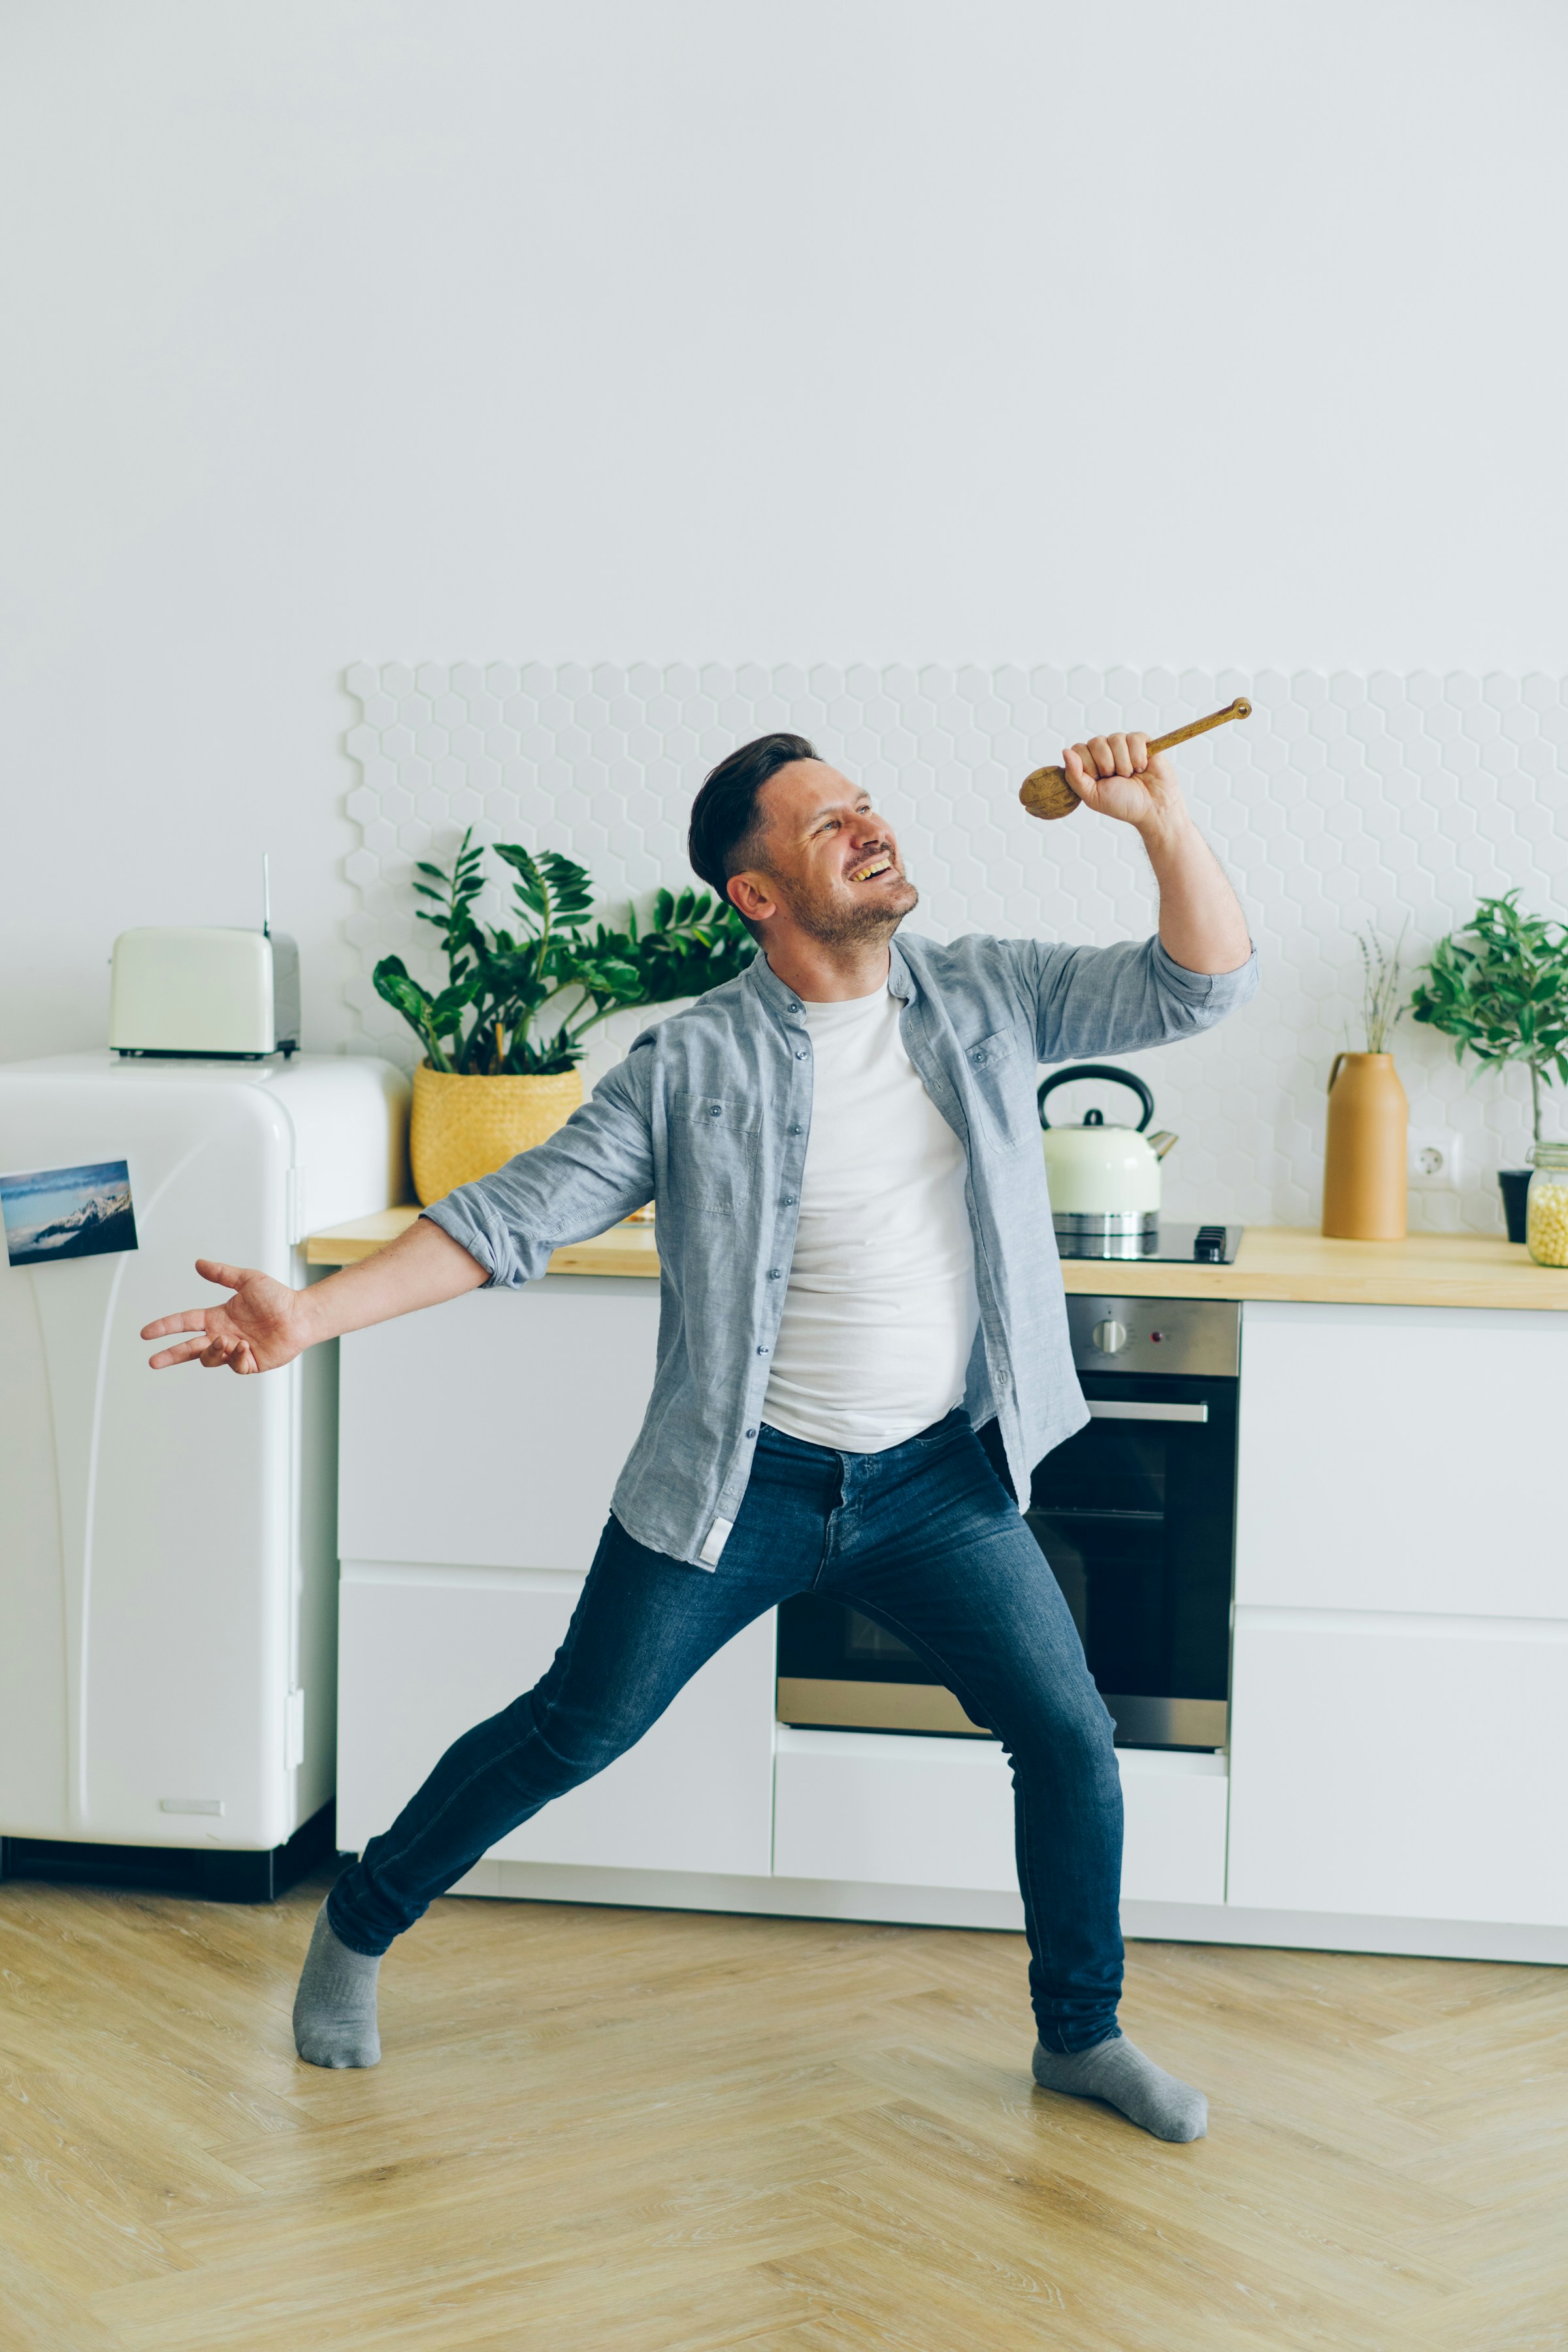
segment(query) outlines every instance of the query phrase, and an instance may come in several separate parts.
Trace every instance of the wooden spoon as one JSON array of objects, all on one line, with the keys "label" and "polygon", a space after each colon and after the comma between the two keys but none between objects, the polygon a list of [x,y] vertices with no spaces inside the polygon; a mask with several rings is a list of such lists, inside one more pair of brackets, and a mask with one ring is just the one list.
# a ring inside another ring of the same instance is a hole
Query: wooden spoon
[{"label": "wooden spoon", "polygon": [[[1035,817],[1050,820],[1070,815],[1082,804],[1060,766],[1047,766],[1031,772],[1020,788],[1019,798],[1026,811]],[[1240,697],[1228,707],[1190,722],[1148,744],[1150,754],[1160,753],[1231,720],[1248,718],[1253,706]]]}]

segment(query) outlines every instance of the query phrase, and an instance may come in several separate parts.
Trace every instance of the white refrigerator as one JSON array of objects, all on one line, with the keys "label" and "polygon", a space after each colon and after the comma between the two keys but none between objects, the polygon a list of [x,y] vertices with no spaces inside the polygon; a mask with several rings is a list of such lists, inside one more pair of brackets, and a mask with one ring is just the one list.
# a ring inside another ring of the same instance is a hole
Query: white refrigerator
[{"label": "white refrigerator", "polygon": [[88,1848],[116,1849],[134,1877],[134,1849],[185,1849],[184,1883],[208,1894],[264,1896],[274,1891],[277,1850],[301,1853],[313,1819],[324,1837],[334,1780],[336,1348],[320,1348],[279,1372],[247,1379],[188,1365],[153,1373],[138,1328],[155,1317],[218,1297],[193,1271],[197,1255],[255,1266],[298,1286],[307,1278],[300,1249],[308,1231],[372,1213],[403,1198],[407,1081],[384,1061],[305,1055],[258,1063],[126,1059],[89,1053],[0,1066],[0,1833],[8,1864],[94,1874]]}]

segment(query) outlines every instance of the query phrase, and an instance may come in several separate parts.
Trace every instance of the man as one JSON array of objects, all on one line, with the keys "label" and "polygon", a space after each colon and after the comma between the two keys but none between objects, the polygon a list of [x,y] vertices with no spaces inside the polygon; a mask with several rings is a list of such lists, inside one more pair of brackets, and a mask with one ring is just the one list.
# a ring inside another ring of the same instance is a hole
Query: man
[{"label": "man", "polygon": [[[1203,2095],[1160,2070],[1119,2032],[1121,1805],[1111,1726],[1052,1572],[1018,1514],[1035,1463],[1087,1419],[1071,1360],[1035,1108],[1037,1064],[1135,1049],[1202,1029],[1252,993],[1256,972],[1241,908],[1187,814],[1172,768],[1137,735],[1099,738],[1063,755],[1080,800],[1140,834],[1160,887],[1159,938],[1096,950],[970,937],[947,947],[892,936],[917,902],[889,825],[803,738],[778,733],[737,750],[708,776],[691,812],[690,862],[740,912],[762,947],[748,971],[642,1035],[558,1136],[434,1206],[392,1247],[298,1294],[258,1273],[201,1261],[196,1270],[232,1297],[148,1326],[144,1339],[195,1333],[151,1359],[253,1372],[281,1365],[310,1344],[495,1282],[514,1285],[543,1274],[552,1252],[656,1198],[663,1286],[657,1374],[649,1409],[562,1649],[536,1688],[455,1742],[396,1821],[336,1883],[317,1920],[294,2011],[300,2055],[325,2067],[377,2063],[376,1978],[382,1954],[501,1836],[628,1749],[710,1654],[760,1612],[805,1590],[840,1596],[912,1646],[1011,1753],[1040,2085],[1110,2103],[1158,2137],[1189,2141],[1207,2128]],[[1015,1492],[1007,1494],[975,1432],[994,1419]]]}]

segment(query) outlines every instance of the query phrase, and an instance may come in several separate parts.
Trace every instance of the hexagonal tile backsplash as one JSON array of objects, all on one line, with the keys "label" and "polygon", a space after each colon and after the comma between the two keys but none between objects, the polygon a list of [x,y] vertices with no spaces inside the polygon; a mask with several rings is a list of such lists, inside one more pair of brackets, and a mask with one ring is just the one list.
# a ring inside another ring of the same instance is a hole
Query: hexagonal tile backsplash
[{"label": "hexagonal tile backsplash", "polygon": [[[683,846],[689,802],[704,772],[737,743],[776,726],[798,730],[869,790],[895,826],[923,902],[911,924],[942,939],[973,930],[1100,943],[1152,929],[1153,886],[1135,836],[1087,813],[1047,826],[1026,817],[1016,799],[1018,782],[1067,741],[1119,724],[1162,731],[1245,693],[1254,714],[1177,754],[1197,817],[1242,894],[1263,962],[1263,990],[1244,1013],[1196,1041],[1124,1057],[1154,1088],[1159,1120],[1182,1137],[1164,1171],[1169,1214],[1309,1224],[1320,1214],[1324,1088],[1334,1051],[1361,1039],[1359,927],[1405,932],[1406,962],[1416,961],[1484,896],[1521,885],[1528,908],[1562,914],[1568,900],[1568,703],[1558,677],[1058,668],[465,663],[353,665],[344,679],[363,714],[346,740],[361,775],[346,803],[362,836],[345,868],[361,901],[346,928],[356,967],[347,992],[366,1046],[412,1063],[415,1041],[373,992],[371,966],[391,950],[436,976],[408,887],[413,858],[445,853],[461,832],[567,851],[588,866],[607,907],[689,879]],[[1527,1077],[1458,1068],[1447,1042],[1403,1020],[1394,1038],[1414,1129],[1460,1136],[1459,1192],[1412,1193],[1412,1223],[1499,1228],[1495,1168],[1522,1164],[1529,1139]],[[635,1034],[644,1016],[625,1015],[599,1031],[590,1082]],[[1550,1097],[1549,1132],[1568,1133],[1568,1096]]]}]

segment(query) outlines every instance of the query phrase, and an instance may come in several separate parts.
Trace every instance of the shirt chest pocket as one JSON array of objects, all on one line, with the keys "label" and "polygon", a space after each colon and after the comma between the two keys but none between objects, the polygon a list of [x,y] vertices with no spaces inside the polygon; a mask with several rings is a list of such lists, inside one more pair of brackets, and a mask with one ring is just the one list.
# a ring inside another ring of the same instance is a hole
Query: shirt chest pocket
[{"label": "shirt chest pocket", "polygon": [[706,1214],[732,1215],[746,1193],[757,1148],[760,1122],[755,1107],[733,1097],[687,1092],[671,1096],[668,1132],[669,1188],[685,1207]]},{"label": "shirt chest pocket", "polygon": [[1037,1139],[1039,1127],[1033,1087],[1033,1064],[1026,1061],[1015,1032],[1002,1029],[963,1049],[972,1093],[985,1113],[987,1126],[994,1139],[1007,1149],[1017,1149]]}]

